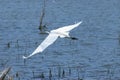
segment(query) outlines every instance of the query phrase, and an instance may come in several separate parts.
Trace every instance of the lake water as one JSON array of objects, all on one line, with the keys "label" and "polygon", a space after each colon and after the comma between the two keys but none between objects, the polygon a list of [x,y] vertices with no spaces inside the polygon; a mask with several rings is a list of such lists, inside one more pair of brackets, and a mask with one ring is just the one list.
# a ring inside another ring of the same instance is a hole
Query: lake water
[{"label": "lake water", "polygon": [[[85,80],[120,80],[120,9],[119,0],[62,0],[46,0],[45,18],[43,23],[47,25],[47,29],[50,30],[58,28],[64,26],[68,25],[73,24],[82,20],[84,22],[80,26],[75,29],[71,31],[70,35],[79,38],[79,40],[60,39],[57,40],[54,44],[50,46],[42,53],[36,55],[25,61],[22,58],[23,55],[27,55],[31,54],[38,45],[46,38],[47,34],[41,34],[38,28],[40,20],[40,14],[42,10],[43,0],[0,0],[0,70],[2,70],[6,67],[12,66],[10,75],[14,75],[15,80],[41,80],[40,75],[43,73],[45,76],[45,80],[49,80],[50,70],[52,74],[52,80],[62,79],[67,80],[78,80],[78,78]],[[16,72],[18,75],[18,77],[15,76]],[[39,78],[33,78],[37,76]]]}]

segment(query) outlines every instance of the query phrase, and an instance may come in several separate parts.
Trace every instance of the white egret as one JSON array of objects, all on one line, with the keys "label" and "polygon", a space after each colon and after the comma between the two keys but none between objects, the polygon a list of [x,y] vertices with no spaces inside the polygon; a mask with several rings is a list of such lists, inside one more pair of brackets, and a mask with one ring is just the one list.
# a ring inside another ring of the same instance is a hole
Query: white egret
[{"label": "white egret", "polygon": [[34,50],[34,52],[28,56],[27,57],[23,56],[23,59],[26,59],[38,53],[42,52],[50,45],[55,42],[58,37],[63,38],[67,37],[68,38],[73,39],[77,39],[73,37],[70,37],[69,32],[76,27],[77,27],[83,22],[81,21],[77,23],[72,25],[64,26],[64,27],[53,30],[51,30],[50,32],[46,32],[49,33],[49,34],[45,40],[35,49],[37,50]]}]

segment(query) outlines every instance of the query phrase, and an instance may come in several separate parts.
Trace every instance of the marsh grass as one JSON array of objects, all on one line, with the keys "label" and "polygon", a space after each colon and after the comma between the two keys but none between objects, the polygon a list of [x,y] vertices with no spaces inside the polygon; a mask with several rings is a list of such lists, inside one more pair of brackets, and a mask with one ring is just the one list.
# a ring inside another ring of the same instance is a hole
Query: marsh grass
[{"label": "marsh grass", "polygon": [[8,42],[7,44],[7,48],[10,48],[10,43],[12,42]]},{"label": "marsh grass", "polygon": [[[58,65],[60,66],[54,67],[50,67],[47,71],[49,72],[39,71],[41,72],[31,71],[32,75],[33,74],[29,80],[86,80],[87,75],[86,77],[85,74],[86,73],[88,72],[86,71],[82,71],[85,70],[80,68],[82,67],[65,67]],[[90,77],[93,78],[93,80],[113,80],[113,78],[112,78],[114,75],[114,71],[112,70],[111,69],[110,65],[106,65],[103,67],[106,67],[106,70],[102,72],[101,70],[97,70],[96,73],[96,75]],[[8,76],[10,77],[6,77],[6,80],[22,80],[21,76],[22,77],[20,74],[23,74],[18,72],[17,72],[13,74],[10,72],[9,72]],[[96,76],[97,78],[94,77]],[[24,77],[26,77],[25,75]]]}]

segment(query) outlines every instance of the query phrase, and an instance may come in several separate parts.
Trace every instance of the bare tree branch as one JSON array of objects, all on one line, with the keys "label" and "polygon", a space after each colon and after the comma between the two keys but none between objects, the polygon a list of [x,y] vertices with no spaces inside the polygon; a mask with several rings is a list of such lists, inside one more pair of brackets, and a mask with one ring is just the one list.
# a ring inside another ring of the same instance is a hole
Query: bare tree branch
[{"label": "bare tree branch", "polygon": [[44,0],[44,4],[43,5],[41,14],[40,19],[40,20],[39,30],[42,32],[45,26],[44,24],[43,26],[43,21],[45,14],[46,1],[47,0]]},{"label": "bare tree branch", "polygon": [[4,69],[0,75],[0,80],[4,80],[9,71],[10,71],[11,67]]}]

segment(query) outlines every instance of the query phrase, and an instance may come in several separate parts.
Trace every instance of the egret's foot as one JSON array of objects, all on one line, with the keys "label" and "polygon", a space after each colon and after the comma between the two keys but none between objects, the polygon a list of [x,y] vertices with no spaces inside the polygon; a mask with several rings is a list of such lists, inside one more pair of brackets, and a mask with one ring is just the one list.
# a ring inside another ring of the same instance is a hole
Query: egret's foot
[{"label": "egret's foot", "polygon": [[75,37],[71,37],[72,40],[77,40],[79,39]]}]

